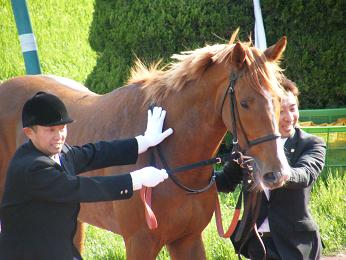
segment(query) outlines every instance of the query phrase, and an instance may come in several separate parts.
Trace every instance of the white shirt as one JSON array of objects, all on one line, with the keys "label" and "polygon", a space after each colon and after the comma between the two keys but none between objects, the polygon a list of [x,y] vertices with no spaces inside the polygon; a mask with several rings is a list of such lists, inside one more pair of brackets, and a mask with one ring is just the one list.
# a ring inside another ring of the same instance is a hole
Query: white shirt
[{"label": "white shirt", "polygon": [[[269,221],[268,222],[268,218],[267,216],[261,225],[258,229],[258,232],[270,232]],[[263,190],[266,196],[268,201],[269,201],[270,197],[270,190],[268,188],[264,187],[263,186]],[[280,140],[283,146],[284,146],[284,145],[288,138],[281,138]]]},{"label": "white shirt", "polygon": [[49,158],[51,158],[57,163],[60,165],[61,165],[61,163],[60,158],[58,154],[52,156]]}]

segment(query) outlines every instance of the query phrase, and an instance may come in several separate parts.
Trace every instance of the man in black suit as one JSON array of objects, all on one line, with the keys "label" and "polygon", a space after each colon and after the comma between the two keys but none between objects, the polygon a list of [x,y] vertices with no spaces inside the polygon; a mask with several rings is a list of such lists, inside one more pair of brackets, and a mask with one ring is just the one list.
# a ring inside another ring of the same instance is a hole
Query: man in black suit
[{"label": "man in black suit", "polygon": [[[285,78],[283,78],[281,83],[286,90],[286,94],[281,103],[281,107],[279,125],[279,129],[284,150],[290,166],[290,175],[281,188],[270,190],[265,188],[261,195],[261,201],[260,210],[256,221],[256,225],[258,229],[259,237],[253,230],[248,238],[244,233],[239,245],[243,243],[241,253],[251,259],[285,259],[289,260],[310,259],[319,259],[321,252],[321,240],[317,224],[314,221],[308,208],[312,186],[323,169],[324,165],[326,150],[326,146],[323,140],[313,135],[307,133],[298,127],[298,120],[299,116],[298,105],[298,90],[295,83]],[[236,163],[232,162],[226,164],[222,171],[217,173],[216,180],[218,191],[225,192],[234,191],[235,187],[243,178],[244,192],[244,198],[248,198],[249,192],[246,188],[247,177]],[[242,219],[242,221],[249,223],[249,219]],[[263,244],[266,250],[264,254]]]},{"label": "man in black suit", "polygon": [[86,144],[82,146],[72,146],[65,144],[67,129],[66,125],[72,122],[62,101],[56,96],[40,91],[24,104],[22,115],[23,130],[29,141],[19,147],[9,165],[1,209],[0,260],[63,260],[81,259],[80,254],[73,244],[73,238],[75,233],[80,202],[91,202],[127,199],[131,197],[134,190],[138,190],[143,186],[154,187],[168,177],[165,170],[159,170],[153,167],[147,167],[124,175],[88,177],[78,176],[80,173],[110,166],[132,164],[136,162],[138,154],[159,143],[172,133],[172,128],[162,132],[162,127],[166,112],[158,107],[148,112],[147,130],[144,135],[124,140],[104,141]]}]

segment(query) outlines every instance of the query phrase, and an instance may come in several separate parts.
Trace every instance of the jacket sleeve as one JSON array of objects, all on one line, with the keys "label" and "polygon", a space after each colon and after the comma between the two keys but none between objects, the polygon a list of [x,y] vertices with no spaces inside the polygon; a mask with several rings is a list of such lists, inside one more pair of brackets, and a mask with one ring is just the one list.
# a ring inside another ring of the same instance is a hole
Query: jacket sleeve
[{"label": "jacket sleeve", "polygon": [[60,169],[48,164],[44,161],[35,161],[32,165],[25,173],[26,191],[28,197],[36,200],[54,202],[86,202],[105,201],[122,199],[126,199],[131,197],[133,193],[131,176],[128,174],[112,176],[107,176],[87,177],[68,175],[62,168]]},{"label": "jacket sleeve", "polygon": [[106,141],[101,141],[96,143],[92,143],[86,144],[82,146],[67,146],[67,151],[66,155],[68,159],[72,159],[74,166],[74,171],[76,175],[85,172],[93,170],[112,166],[132,164],[136,163],[138,156],[138,144],[136,138],[130,138],[132,139],[116,140],[108,142]]},{"label": "jacket sleeve", "polygon": [[305,145],[301,155],[299,157],[291,169],[291,177],[286,183],[285,187],[289,189],[296,189],[308,187],[310,185],[315,181],[323,169],[325,160],[326,150],[326,145],[321,139],[314,136],[312,136],[305,141]]},{"label": "jacket sleeve", "polygon": [[223,171],[216,171],[215,174],[216,179],[215,179],[218,192],[224,192],[228,193],[229,192],[233,192],[238,184],[240,183],[243,177],[243,171],[241,167],[236,163],[232,161],[230,162],[226,162],[222,170]]}]

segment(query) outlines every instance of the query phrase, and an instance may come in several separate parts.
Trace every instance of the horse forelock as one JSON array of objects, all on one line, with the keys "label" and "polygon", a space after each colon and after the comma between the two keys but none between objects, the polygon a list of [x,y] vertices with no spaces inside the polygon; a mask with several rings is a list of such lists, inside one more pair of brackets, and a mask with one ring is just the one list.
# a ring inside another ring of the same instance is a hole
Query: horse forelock
[{"label": "horse forelock", "polygon": [[248,47],[246,50],[246,56],[245,60],[247,73],[245,73],[245,77],[246,83],[250,86],[257,92],[264,96],[266,96],[268,92],[278,96],[282,96],[282,88],[278,80],[281,75],[282,70],[276,62],[271,62],[266,59],[265,55],[255,48]]}]

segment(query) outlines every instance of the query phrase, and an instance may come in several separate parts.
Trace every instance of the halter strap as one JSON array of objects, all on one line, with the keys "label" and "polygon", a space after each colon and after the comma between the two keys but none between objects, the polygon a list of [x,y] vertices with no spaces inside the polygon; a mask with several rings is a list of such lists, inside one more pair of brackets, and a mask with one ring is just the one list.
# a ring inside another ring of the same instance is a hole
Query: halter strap
[{"label": "halter strap", "polygon": [[176,169],[171,169],[168,164],[164,156],[160,145],[157,145],[156,148],[157,153],[161,161],[169,176],[176,185],[182,189],[190,193],[195,193],[193,194],[201,193],[208,190],[208,189],[212,187],[215,182],[215,174],[213,170],[213,172],[209,182],[204,188],[198,189],[193,189],[186,186],[180,182],[179,181],[173,173],[190,170],[196,168],[205,166],[217,163],[221,163],[222,159],[220,157],[216,157],[208,160],[205,160],[175,168]]}]

